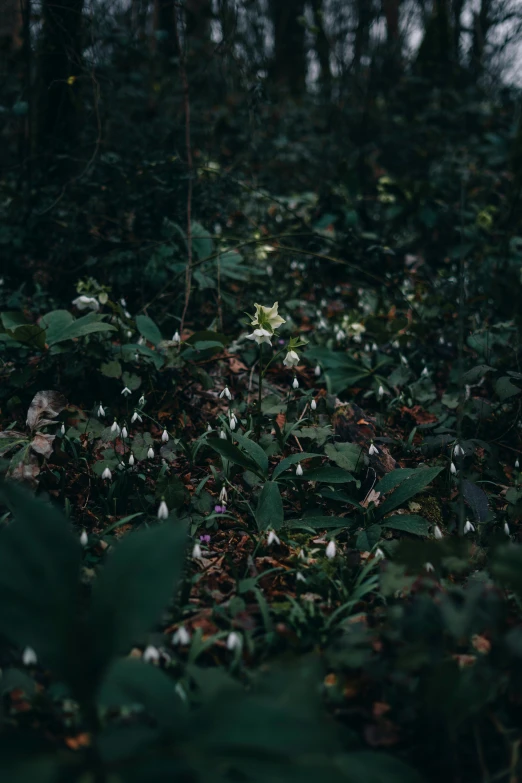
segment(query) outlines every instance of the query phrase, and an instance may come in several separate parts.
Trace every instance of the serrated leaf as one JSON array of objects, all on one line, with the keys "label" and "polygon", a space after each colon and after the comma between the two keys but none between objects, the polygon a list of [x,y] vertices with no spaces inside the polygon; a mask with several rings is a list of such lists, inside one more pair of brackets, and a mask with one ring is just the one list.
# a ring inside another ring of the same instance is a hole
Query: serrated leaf
[{"label": "serrated leaf", "polygon": [[284,517],[283,505],[278,484],[273,481],[269,481],[264,484],[260,494],[256,511],[256,520],[259,530],[263,530],[272,529],[277,530],[283,525]]}]

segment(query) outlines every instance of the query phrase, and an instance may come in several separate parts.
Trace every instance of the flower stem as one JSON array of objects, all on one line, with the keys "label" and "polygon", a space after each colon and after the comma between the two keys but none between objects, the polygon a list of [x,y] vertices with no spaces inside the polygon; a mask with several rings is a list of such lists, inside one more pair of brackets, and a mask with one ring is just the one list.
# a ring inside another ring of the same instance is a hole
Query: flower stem
[{"label": "flower stem", "polygon": [[260,344],[259,347],[258,380],[258,405],[257,432],[257,440],[260,441],[261,432],[261,428],[262,412],[261,408],[262,404],[262,391],[263,375],[262,358],[262,344]]}]

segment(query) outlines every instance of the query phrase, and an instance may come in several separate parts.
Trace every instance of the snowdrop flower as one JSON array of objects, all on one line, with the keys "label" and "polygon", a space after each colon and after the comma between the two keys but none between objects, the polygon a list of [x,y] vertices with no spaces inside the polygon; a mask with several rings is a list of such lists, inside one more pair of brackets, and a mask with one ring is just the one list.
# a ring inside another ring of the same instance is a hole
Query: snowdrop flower
[{"label": "snowdrop flower", "polygon": [[296,470],[296,475],[298,476],[302,476],[303,474],[303,469],[301,464],[300,461],[297,465]]},{"label": "snowdrop flower", "polygon": [[268,533],[267,542],[267,546],[269,546],[274,543],[278,545],[280,544],[280,540],[276,534],[275,531],[271,530]]},{"label": "snowdrop flower", "polygon": [[84,548],[88,543],[88,535],[86,531],[85,530],[81,532],[80,539],[80,543]]},{"label": "snowdrop flower", "polygon": [[428,369],[425,365],[422,371],[421,376],[426,377],[429,375]]},{"label": "snowdrop flower", "polygon": [[430,572],[434,572],[434,567],[430,562],[426,562],[424,565],[424,569],[429,573]]},{"label": "snowdrop flower", "polygon": [[378,389],[378,391],[377,395],[379,399],[382,399],[384,395],[384,389],[382,385],[380,385]]},{"label": "snowdrop flower", "polygon": [[294,376],[294,379],[292,384],[292,388],[296,391],[299,387],[299,383],[297,377]]},{"label": "snowdrop flower", "polygon": [[149,663],[157,663],[160,659],[160,654],[157,648],[151,645],[148,645],[145,650],[143,654],[143,661]]},{"label": "snowdrop flower", "polygon": [[314,370],[314,373],[316,377],[319,377],[321,374],[321,367],[318,365],[317,364]]},{"label": "snowdrop flower", "polygon": [[514,464],[515,469],[519,469],[520,463],[519,464],[519,459],[517,458]]},{"label": "snowdrop flower", "polygon": [[219,399],[220,398],[226,397],[229,401],[230,400],[232,399],[232,395],[227,385],[225,387],[219,395]]},{"label": "snowdrop flower", "polygon": [[236,427],[237,423],[237,420],[235,416],[233,414],[230,418],[229,425],[231,430],[234,431]]},{"label": "snowdrop flower", "polygon": [[160,504],[158,509],[157,514],[158,519],[167,519],[169,515],[169,510],[167,505],[165,501],[163,499]]},{"label": "snowdrop flower", "polygon": [[505,522],[503,528],[505,534],[509,536],[510,534],[510,530],[509,526],[507,522]]},{"label": "snowdrop flower", "polygon": [[209,422],[207,425],[207,433],[211,433],[213,430]]},{"label": "snowdrop flower", "polygon": [[190,634],[184,626],[180,626],[173,635],[172,640],[172,644],[175,645],[185,646],[189,644],[191,639]]},{"label": "snowdrop flower", "polygon": [[469,532],[474,532],[475,528],[473,524],[471,523],[469,519],[467,519],[464,528],[464,534],[466,534]]},{"label": "snowdrop flower", "polygon": [[362,335],[360,334],[356,334],[355,336],[354,334],[353,341],[356,343],[360,344],[362,341]]},{"label": "snowdrop flower", "polygon": [[272,332],[281,325],[286,322],[278,313],[278,302],[275,302],[271,308],[262,306],[258,304],[254,304],[256,311],[255,315],[251,323],[252,326],[257,326],[263,328],[268,327]]},{"label": "snowdrop flower", "polygon": [[92,309],[90,310],[98,311],[100,307],[98,300],[94,297],[90,297],[85,295],[82,295],[73,300],[72,299],[72,303],[79,310]]},{"label": "snowdrop flower", "polygon": [[161,437],[161,441],[164,443],[166,443],[169,441],[169,437],[168,433],[166,429],[164,429]]},{"label": "snowdrop flower", "polygon": [[60,432],[62,436],[65,435],[65,425],[62,423],[60,430]]},{"label": "snowdrop flower", "polygon": [[295,350],[288,351],[284,360],[283,359],[283,363],[287,368],[292,368],[298,365],[300,358]]},{"label": "snowdrop flower", "polygon": [[227,490],[225,486],[223,486],[219,494],[219,498],[220,503],[225,503],[225,505],[228,501],[228,495]]},{"label": "snowdrop flower", "polygon": [[379,450],[375,447],[373,443],[371,443],[368,452],[370,456],[372,456],[376,454],[379,454]]},{"label": "snowdrop flower", "polygon": [[326,552],[325,553],[327,558],[332,559],[335,557],[336,553],[336,545],[334,540],[332,538],[328,544],[326,548]]},{"label": "snowdrop flower", "polygon": [[153,447],[152,446],[148,448],[147,457],[150,459],[154,459],[155,455]]},{"label": "snowdrop flower", "polygon": [[440,345],[444,345],[445,343],[444,337],[442,336],[440,336],[439,339],[439,343]]},{"label": "snowdrop flower", "polygon": [[224,429],[221,429],[221,430],[219,434],[220,439],[226,439],[226,433]]},{"label": "snowdrop flower", "polygon": [[450,471],[452,475],[456,475],[457,471],[455,464],[454,465],[453,460],[450,465]]},{"label": "snowdrop flower", "polygon": [[136,411],[135,410],[131,418],[131,423],[133,423],[136,421],[142,422],[142,418],[138,412]]},{"label": "snowdrop flower", "polygon": [[375,353],[376,352],[379,350],[378,346],[374,341],[372,344],[372,349]]},{"label": "snowdrop flower", "polygon": [[124,439],[128,437],[128,431],[125,425],[124,425],[121,431],[121,435]]},{"label": "snowdrop flower", "polygon": [[37,657],[34,649],[28,646],[24,650],[22,654],[22,661],[25,666],[37,665]]},{"label": "snowdrop flower", "polygon": [[443,538],[443,534],[439,526],[437,525],[435,525],[434,530],[434,537],[438,540],[442,539]]},{"label": "snowdrop flower", "polygon": [[302,573],[303,572],[297,572],[296,575],[296,581],[299,581],[306,582],[306,579]]},{"label": "snowdrop flower", "polygon": [[315,399],[312,399],[310,404],[311,410],[315,411],[317,407],[317,404]]},{"label": "snowdrop flower", "polygon": [[406,366],[408,365],[408,361],[404,355],[401,355],[400,359],[401,359],[402,364]]},{"label": "snowdrop flower", "polygon": [[172,338],[172,342],[179,344],[181,340],[180,335],[178,330],[177,329]]},{"label": "snowdrop flower", "polygon": [[375,559],[379,560],[385,558],[385,555],[383,551],[380,547],[377,547],[374,554]]},{"label": "snowdrop flower", "polygon": [[242,639],[240,635],[235,632],[232,632],[228,635],[226,643],[227,649],[231,651],[236,649],[240,649],[242,646]]},{"label": "snowdrop flower", "polygon": [[132,394],[131,390],[127,387],[125,386],[121,393],[121,394],[125,396],[129,396]]},{"label": "snowdrop flower", "polygon": [[246,335],[246,339],[253,340],[259,345],[266,343],[271,344],[271,333],[265,329],[259,328],[254,330],[250,335]]},{"label": "snowdrop flower", "polygon": [[128,462],[129,466],[134,466],[135,462],[135,458],[132,452],[131,451]]},{"label": "snowdrop flower", "polygon": [[343,340],[346,336],[345,332],[341,329],[338,329],[335,333],[335,339],[339,342]]},{"label": "snowdrop flower", "polygon": [[145,398],[143,394],[142,394],[139,399],[138,402],[141,407],[143,407],[145,404]]},{"label": "snowdrop flower", "polygon": [[111,432],[114,433],[118,434],[120,433],[120,429],[116,419],[115,419],[111,427]]},{"label": "snowdrop flower", "polygon": [[392,347],[395,347],[393,348],[398,349],[400,346],[400,344],[398,340],[396,340],[392,342]]},{"label": "snowdrop flower", "polygon": [[101,403],[100,404],[98,409],[98,413],[97,411],[99,417],[104,417],[105,415],[105,411]]},{"label": "snowdrop flower", "polygon": [[193,547],[192,552],[192,558],[195,559],[201,559],[202,557],[202,551],[200,545],[196,542]]},{"label": "snowdrop flower", "polygon": [[305,553],[303,549],[300,549],[298,555],[298,559],[300,559],[304,561],[307,561],[307,558]]},{"label": "snowdrop flower", "polygon": [[112,476],[111,472],[109,468],[110,467],[106,467],[102,473],[102,479],[105,480],[111,480]]},{"label": "snowdrop flower", "polygon": [[463,456],[465,452],[464,451],[460,444],[457,443],[454,448],[454,450],[453,452],[455,457],[462,456]]}]

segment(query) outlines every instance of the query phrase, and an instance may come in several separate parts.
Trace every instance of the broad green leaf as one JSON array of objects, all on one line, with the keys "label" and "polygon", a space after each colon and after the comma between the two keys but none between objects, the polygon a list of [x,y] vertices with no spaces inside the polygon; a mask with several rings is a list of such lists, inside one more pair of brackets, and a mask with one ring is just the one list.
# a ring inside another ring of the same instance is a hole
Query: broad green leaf
[{"label": "broad green leaf", "polygon": [[522,391],[519,387],[512,383],[509,377],[505,376],[498,379],[495,384],[495,390],[501,401],[502,401],[518,394]]},{"label": "broad green leaf", "polygon": [[213,241],[209,232],[198,222],[192,222],[191,227],[191,238],[193,251],[198,260],[201,260],[213,254]]},{"label": "broad green leaf", "polygon": [[329,516],[311,516],[309,517],[305,517],[298,520],[292,520],[285,523],[285,527],[296,528],[306,527],[314,529],[343,528],[352,527],[355,523],[355,521],[345,517]]},{"label": "broad green leaf", "polygon": [[408,469],[400,469],[394,470],[386,474],[376,485],[374,489],[382,494],[388,493],[412,475],[415,471],[415,469],[406,468]]},{"label": "broad green leaf", "polygon": [[121,378],[122,374],[122,367],[119,361],[115,360],[110,361],[100,365],[100,371],[104,376],[112,378]]},{"label": "broad green leaf", "polygon": [[145,315],[138,315],[136,318],[136,324],[139,332],[146,340],[156,346],[163,340],[161,333],[158,327],[152,319]]},{"label": "broad green leaf", "polygon": [[242,467],[255,473],[259,473],[259,468],[256,462],[242,452],[237,446],[226,440],[218,438],[211,438],[207,440],[207,445],[219,454],[233,463]]},{"label": "broad green leaf", "polygon": [[378,542],[381,537],[381,526],[377,524],[374,524],[369,527],[358,534],[356,541],[356,546],[359,551],[370,551]]},{"label": "broad green leaf", "polygon": [[253,459],[265,477],[268,473],[268,458],[265,452],[261,446],[240,433],[234,432],[233,437],[252,460]]},{"label": "broad green leaf", "polygon": [[186,492],[184,483],[176,476],[170,476],[166,475],[156,483],[156,497],[159,501],[163,497],[169,509],[178,509],[184,504]]},{"label": "broad green leaf", "polygon": [[85,336],[92,333],[106,331],[116,331],[116,327],[103,321],[105,316],[94,313],[90,313],[82,317],[73,321],[55,334],[53,340],[47,333],[47,341],[49,345],[54,345],[69,340]]},{"label": "broad green leaf", "polygon": [[182,573],[186,547],[187,533],[185,525],[179,522],[168,521],[147,530],[130,533],[109,554],[94,585],[89,620],[93,650],[91,663],[92,675],[95,682],[116,655],[125,653],[158,621],[162,611],[173,596]]},{"label": "broad green leaf", "polygon": [[381,526],[390,528],[396,530],[402,531],[421,536],[429,535],[430,524],[424,517],[417,515],[399,515],[401,514],[387,518],[381,522]]},{"label": "broad green leaf", "polygon": [[294,479],[305,481],[315,481],[329,483],[345,483],[355,481],[355,477],[350,473],[340,468],[331,466],[324,466],[304,472],[302,477],[293,476]]},{"label": "broad green leaf", "polygon": [[362,465],[362,448],[356,444],[347,442],[347,443],[326,444],[325,449],[325,454],[341,468],[350,472],[355,471]]},{"label": "broad green leaf", "polygon": [[24,324],[12,329],[6,329],[8,336],[20,343],[42,350],[45,348],[46,342],[46,332],[39,325],[33,324]]},{"label": "broad green leaf", "polygon": [[464,498],[472,510],[475,518],[479,522],[485,522],[489,514],[488,499],[487,495],[482,489],[472,482],[466,479],[462,480],[462,487]]},{"label": "broad green leaf", "polygon": [[346,783],[423,783],[423,779],[416,770],[399,759],[387,754],[368,751],[360,751],[338,756],[338,765],[346,776]]},{"label": "broad green leaf", "polygon": [[209,342],[213,344],[218,344],[224,347],[229,342],[226,336],[221,333],[210,330],[203,330],[193,334],[185,341],[184,345],[190,345],[197,347],[199,343]]},{"label": "broad green leaf", "polygon": [[276,480],[278,476],[292,466],[302,461],[316,457],[321,457],[322,455],[314,453],[304,452],[291,455],[283,459],[275,468],[272,474],[272,480]]},{"label": "broad green leaf", "polygon": [[68,310],[54,310],[41,317],[39,321],[39,325],[46,330],[46,338],[49,345],[51,345],[58,340],[56,339],[75,321],[73,316]]},{"label": "broad green leaf", "polygon": [[443,467],[434,467],[432,468],[422,468],[416,469],[412,475],[403,482],[400,485],[376,510],[376,514],[378,518],[382,517],[386,514],[402,505],[408,500],[421,491],[432,482],[443,469]]},{"label": "broad green leaf", "polygon": [[256,520],[259,530],[266,530],[270,528],[277,530],[283,525],[284,517],[283,505],[278,484],[273,481],[267,481],[264,485],[259,497],[256,513]]}]

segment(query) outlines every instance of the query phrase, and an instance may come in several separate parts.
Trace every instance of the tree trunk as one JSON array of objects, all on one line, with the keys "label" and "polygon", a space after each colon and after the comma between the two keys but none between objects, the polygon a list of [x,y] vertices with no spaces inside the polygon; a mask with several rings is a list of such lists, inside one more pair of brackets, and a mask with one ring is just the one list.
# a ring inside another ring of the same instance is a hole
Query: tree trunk
[{"label": "tree trunk", "polygon": [[306,74],[305,29],[298,19],[304,15],[305,0],[270,0],[269,5],[273,25],[274,39],[274,55],[271,74],[277,86],[295,96],[302,94],[305,88]]},{"label": "tree trunk", "polygon": [[360,68],[361,64],[361,58],[367,55],[369,51],[370,31],[370,27],[373,20],[373,13],[371,3],[367,0],[357,0],[357,26],[355,34],[353,63],[356,70]]},{"label": "tree trunk", "polygon": [[389,47],[397,47],[399,40],[399,10],[400,0],[382,0],[382,8],[386,23],[387,42]]},{"label": "tree trunk", "polygon": [[2,0],[0,8],[0,51],[9,53],[20,48],[22,44],[22,12],[20,0]]},{"label": "tree trunk", "polygon": [[455,57],[458,63],[460,61],[460,46],[462,30],[462,26],[461,19],[465,0],[453,0],[452,6],[453,26],[453,38],[454,40],[453,45]]},{"label": "tree trunk", "polygon": [[153,48],[156,53],[163,56],[168,57],[176,53],[176,45],[174,31],[174,4],[173,0],[154,0],[153,25],[154,33],[153,44]]},{"label": "tree trunk", "polygon": [[325,32],[323,14],[323,0],[312,0],[312,8],[314,21],[314,25],[316,29],[315,47],[320,67],[320,81],[328,98],[330,94],[331,84],[330,49],[330,45]]},{"label": "tree trunk", "polygon": [[474,19],[471,58],[471,69],[477,79],[482,73],[484,65],[484,52],[488,34],[491,23],[491,0],[481,0],[480,11],[474,13]]}]

